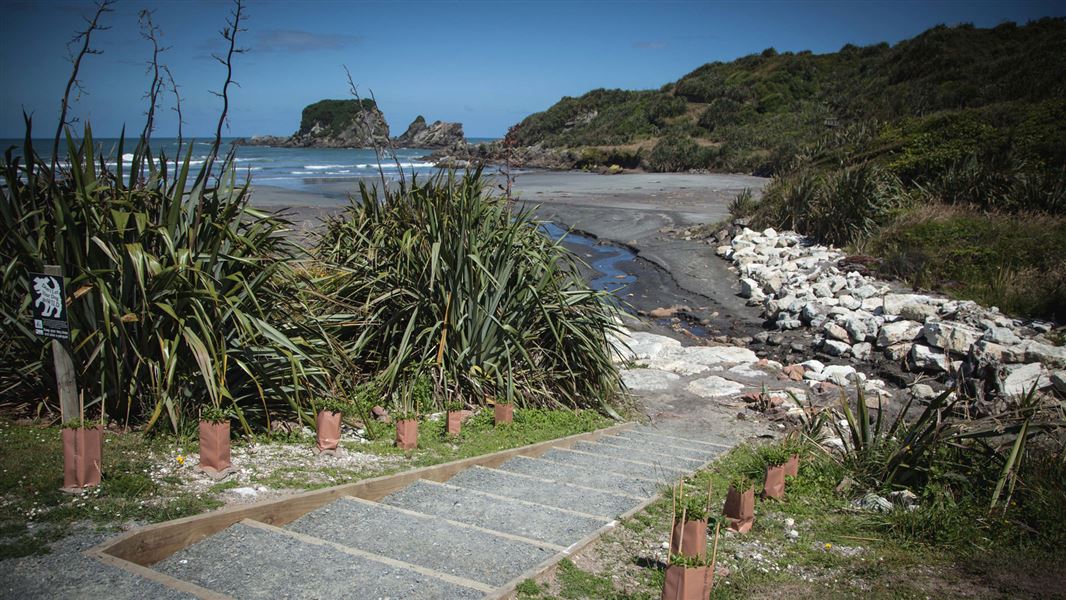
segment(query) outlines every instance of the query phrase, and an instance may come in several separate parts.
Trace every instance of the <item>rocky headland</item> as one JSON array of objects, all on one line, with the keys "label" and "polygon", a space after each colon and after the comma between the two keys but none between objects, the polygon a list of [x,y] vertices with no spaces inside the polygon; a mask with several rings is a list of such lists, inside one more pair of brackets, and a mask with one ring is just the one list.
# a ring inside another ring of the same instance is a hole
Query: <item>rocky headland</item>
[{"label": "rocky headland", "polygon": [[332,100],[326,99],[303,108],[300,127],[293,135],[286,137],[265,135],[252,137],[241,142],[248,145],[297,148],[329,148],[384,147],[392,143],[400,146],[432,149],[441,148],[460,148],[466,145],[461,123],[437,121],[429,125],[420,114],[401,136],[390,139],[389,126],[383,114],[373,100]]},{"label": "rocky headland", "polygon": [[467,145],[463,131],[462,123],[437,121],[427,125],[426,120],[420,114],[408,127],[403,134],[393,139],[393,143],[400,147],[423,148],[431,149],[442,148],[448,148],[461,149]]}]

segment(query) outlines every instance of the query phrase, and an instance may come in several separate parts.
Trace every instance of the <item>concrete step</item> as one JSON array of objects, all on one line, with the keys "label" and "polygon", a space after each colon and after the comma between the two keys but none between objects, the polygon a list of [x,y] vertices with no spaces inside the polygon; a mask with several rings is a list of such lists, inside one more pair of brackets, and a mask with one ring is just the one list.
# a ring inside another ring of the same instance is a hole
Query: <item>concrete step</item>
[{"label": "concrete step", "polygon": [[433,571],[252,521],[243,521],[178,552],[153,566],[157,571],[239,599],[310,598],[385,598],[426,599],[447,598],[466,599],[481,598],[492,588],[484,584]]},{"label": "concrete step", "polygon": [[628,494],[645,498],[649,498],[657,494],[661,486],[659,481],[589,468],[569,465],[522,456],[517,456],[500,465],[497,469],[547,479],[568,482],[579,482],[581,485],[610,492]]},{"label": "concrete step", "polygon": [[690,470],[649,463],[640,463],[622,459],[576,451],[555,448],[538,457],[543,460],[601,470],[622,474],[626,474],[662,482],[671,482],[683,475],[690,474]]},{"label": "concrete step", "polygon": [[542,479],[500,470],[478,467],[474,467],[458,474],[447,481],[449,485],[486,492],[554,507],[562,508],[613,519],[640,503],[642,499],[627,495],[620,495],[585,487],[580,487],[573,483]]},{"label": "concrete step", "polygon": [[507,536],[478,527],[410,511],[393,506],[354,498],[344,498],[303,516],[285,527],[290,530],[436,571],[470,579],[496,587],[501,586],[555,554],[554,548],[526,539]]},{"label": "concrete step", "polygon": [[668,466],[690,471],[694,471],[702,467],[706,461],[652,451],[652,449],[640,450],[615,446],[606,443],[590,442],[579,442],[570,447],[571,450],[641,462]]},{"label": "concrete step", "polygon": [[558,549],[567,547],[609,523],[610,519],[569,511],[506,497],[424,480],[419,480],[406,488],[382,499],[383,503],[430,515],[434,515],[500,532],[519,536],[556,545]]},{"label": "concrete step", "polygon": [[633,428],[622,433],[627,437],[636,437],[682,447],[690,447],[708,450],[724,450],[732,447],[724,443],[702,439],[698,433],[693,431],[687,431],[671,430],[647,427]]},{"label": "concrete step", "polygon": [[706,450],[702,448],[684,447],[671,445],[647,438],[642,438],[638,436],[628,437],[618,435],[600,437],[596,442],[628,449],[635,452],[646,451],[663,455],[676,456],[703,462],[709,461],[721,453],[717,450]]}]

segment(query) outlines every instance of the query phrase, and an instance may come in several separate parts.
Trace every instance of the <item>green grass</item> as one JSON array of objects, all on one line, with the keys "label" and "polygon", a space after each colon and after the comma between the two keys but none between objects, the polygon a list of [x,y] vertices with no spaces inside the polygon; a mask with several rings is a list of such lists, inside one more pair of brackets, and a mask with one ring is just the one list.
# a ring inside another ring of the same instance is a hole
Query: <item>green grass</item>
[{"label": "green grass", "polygon": [[[1002,522],[987,523],[987,508],[965,501],[962,491],[955,505],[934,502],[932,495],[923,495],[918,510],[885,514],[856,510],[849,495],[834,491],[847,473],[841,465],[820,451],[806,451],[798,478],[789,478],[784,501],[757,501],[755,526],[746,536],[724,535],[719,540],[718,562],[730,570],[728,577],[718,579],[713,598],[797,597],[802,598],[890,598],[1039,596],[1039,589],[1058,589],[1063,579],[1047,573],[1062,573],[1056,554],[1066,535],[1055,530],[1054,521],[1061,514],[1055,490],[1063,488],[1057,471],[1036,462],[1027,472],[1031,487],[1041,491],[1044,507],[1038,501],[1020,499],[1020,512],[1042,512],[1048,518],[1021,525],[1015,512]],[[550,581],[523,583],[519,597],[531,600],[565,598],[659,598],[665,564],[648,555],[668,538],[671,515],[671,501],[665,496],[631,518],[573,560],[596,566],[583,570],[568,561]],[[686,487],[703,490],[711,482],[714,500],[711,506],[722,506],[728,482],[737,475],[751,475],[765,468],[765,451],[745,444],[734,449],[710,467],[688,480]],[[1023,540],[1027,526],[1046,530],[1039,542]],[[800,538],[788,540],[784,520],[793,519]],[[614,580],[628,581],[625,595],[617,591]],[[1011,564],[1012,576],[997,575],[1004,565]],[[753,550],[764,558],[752,559]]]},{"label": "green grass", "polygon": [[[50,542],[62,536],[73,524],[84,523],[107,529],[129,522],[158,522],[200,513],[220,507],[225,491],[248,484],[232,480],[217,483],[198,493],[183,488],[177,475],[151,475],[164,465],[197,450],[195,439],[106,432],[104,438],[102,484],[81,495],[69,495],[58,490],[62,483],[63,459],[59,428],[22,425],[0,418],[0,490],[0,559],[45,553]],[[444,438],[444,420],[420,422],[419,448],[406,453],[393,447],[394,426],[380,426],[380,437],[369,443],[343,442],[348,451],[397,457],[398,461],[377,469],[350,469],[333,466],[327,461],[312,467],[284,467],[252,476],[250,482],[274,489],[304,490],[322,488],[394,472],[461,459],[598,429],[613,423],[596,412],[537,409],[515,409],[514,424],[494,427],[492,410],[483,410],[466,422],[459,438]],[[249,442],[298,445],[309,453],[314,438],[294,433],[271,441],[271,435],[233,441],[235,449]]]},{"label": "green grass", "polygon": [[1048,317],[1066,320],[1066,218],[1042,214],[1008,214],[981,212],[961,207],[929,206],[906,214],[874,236],[865,247],[868,251],[883,258],[882,272],[899,278],[917,288],[940,290],[955,298],[973,300],[987,306],[996,306],[1009,314]]},{"label": "green grass", "polygon": [[410,452],[394,447],[395,426],[391,424],[377,426],[377,438],[367,443],[342,442],[342,447],[348,451],[406,458],[401,464],[370,475],[365,472],[322,466],[317,472],[329,475],[327,482],[298,468],[282,469],[258,478],[256,482],[273,488],[315,489],[373,476],[383,475],[405,469],[435,465],[600,429],[611,425],[612,421],[594,411],[584,410],[577,411],[515,408],[513,423],[496,427],[494,423],[493,411],[487,409],[479,411],[464,423],[459,437],[445,436],[445,419],[435,421],[423,420],[419,423],[418,447]]},{"label": "green grass", "polygon": [[188,452],[190,445],[160,438],[149,438],[137,433],[104,435],[102,482],[100,486],[82,495],[71,495],[61,492],[63,465],[62,445],[59,428],[16,425],[6,420],[0,420],[0,489],[5,489],[0,520],[0,556],[7,558],[45,552],[47,542],[62,536],[62,530],[77,522],[88,522],[98,526],[108,526],[130,521],[155,522],[196,514],[222,505],[213,493],[197,494],[180,490],[177,479],[164,477],[154,479],[148,475],[160,462]]}]

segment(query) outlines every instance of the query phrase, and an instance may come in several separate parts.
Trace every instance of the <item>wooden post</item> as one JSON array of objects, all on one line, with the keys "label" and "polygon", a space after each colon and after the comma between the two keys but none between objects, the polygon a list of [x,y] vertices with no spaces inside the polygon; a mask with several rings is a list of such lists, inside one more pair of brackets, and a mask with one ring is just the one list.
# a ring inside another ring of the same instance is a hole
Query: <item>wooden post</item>
[{"label": "wooden post", "polygon": [[[57,389],[59,396],[61,411],[61,419],[63,423],[83,418],[79,405],[73,360],[67,343],[55,339],[51,341]],[[45,265],[45,274],[59,277],[63,276],[61,267],[53,265]],[[66,311],[65,298],[63,298],[64,305],[62,310]]]}]

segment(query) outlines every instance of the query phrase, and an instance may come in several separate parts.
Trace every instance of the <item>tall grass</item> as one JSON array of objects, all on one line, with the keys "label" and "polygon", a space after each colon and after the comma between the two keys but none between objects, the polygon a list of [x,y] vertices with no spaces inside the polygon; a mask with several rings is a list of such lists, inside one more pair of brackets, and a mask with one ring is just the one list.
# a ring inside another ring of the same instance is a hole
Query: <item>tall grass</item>
[{"label": "tall grass", "polygon": [[[281,218],[250,207],[248,183],[238,183],[231,154],[221,161],[217,179],[205,164],[198,173],[190,174],[191,146],[180,163],[153,156],[144,142],[137,145],[128,174],[123,172],[121,141],[114,157],[98,156],[89,126],[79,143],[67,135],[68,165],[54,171],[34,152],[28,123],[21,158],[8,148],[3,161],[4,188],[0,191],[0,261],[4,266],[0,282],[2,319],[0,380],[5,398],[42,399],[54,391],[49,347],[29,328],[29,273],[49,264],[61,265],[68,280],[68,312],[77,383],[87,409],[153,425],[162,417],[176,430],[207,404],[232,410],[246,431],[277,410],[299,413],[315,370],[309,367],[312,348],[294,315],[307,314],[294,306],[296,285],[288,264],[296,249],[283,235],[289,225]],[[116,159],[114,172],[106,164]]]},{"label": "tall grass", "polygon": [[828,173],[820,173],[805,168],[790,176],[774,178],[758,204],[740,203],[736,207],[748,210],[751,218],[753,226],[792,229],[825,242],[841,246],[864,240],[892,218],[907,201],[898,179],[883,168],[871,162]]},{"label": "tall grass", "polygon": [[505,199],[489,194],[480,170],[460,175],[442,172],[425,181],[381,189],[361,185],[359,198],[327,224],[314,252],[337,270],[320,282],[337,314],[329,322],[347,352],[366,372],[376,373],[386,391],[400,402],[409,383],[428,371],[437,383],[436,397],[478,404],[492,398],[526,405],[579,407],[604,401],[619,387],[618,373],[612,363],[607,335],[616,325],[606,293],[591,290],[578,278],[574,256],[541,232],[530,211],[516,210]]}]

